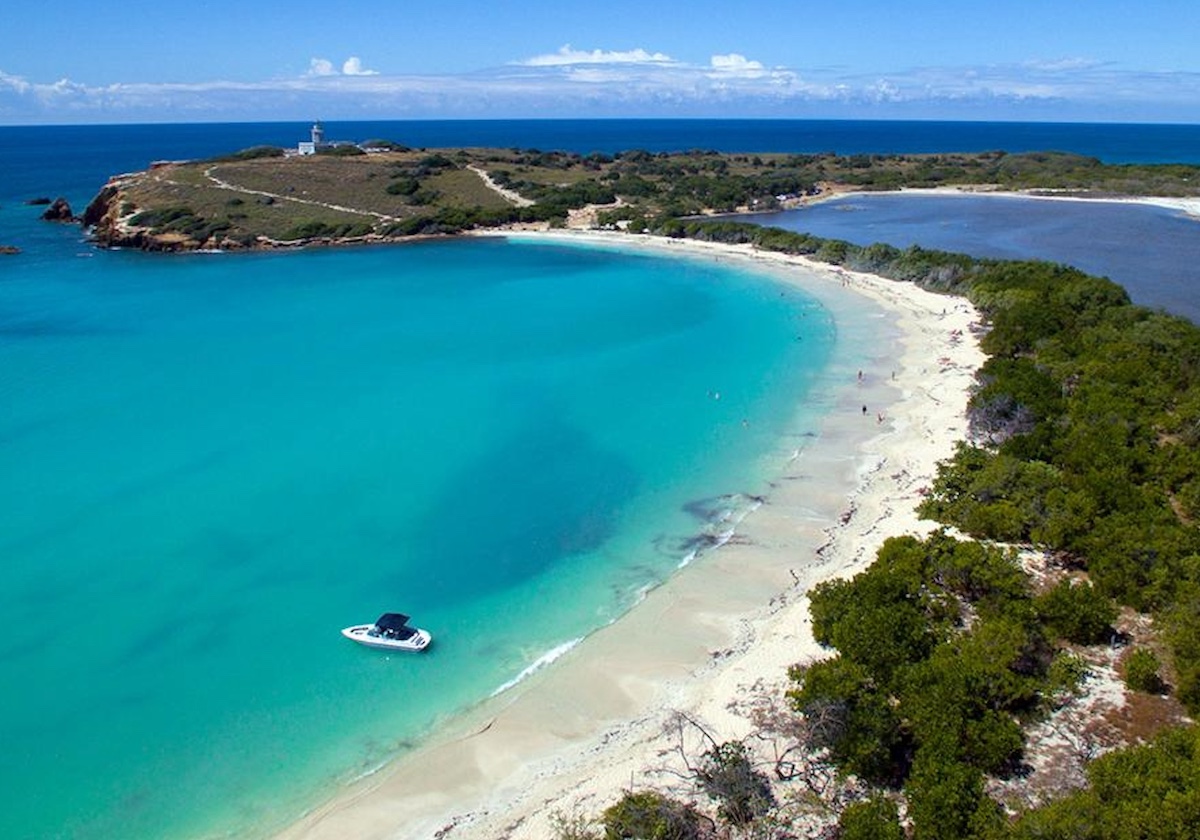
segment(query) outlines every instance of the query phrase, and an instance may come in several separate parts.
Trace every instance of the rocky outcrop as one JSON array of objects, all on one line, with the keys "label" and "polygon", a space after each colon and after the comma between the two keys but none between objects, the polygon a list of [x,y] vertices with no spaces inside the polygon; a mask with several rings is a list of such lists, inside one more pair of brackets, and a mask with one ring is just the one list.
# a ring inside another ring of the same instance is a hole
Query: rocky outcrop
[{"label": "rocky outcrop", "polygon": [[63,222],[74,222],[78,221],[65,198],[59,197],[52,202],[46,210],[42,213],[41,218],[46,221]]},{"label": "rocky outcrop", "polygon": [[122,192],[123,182],[119,179],[112,179],[102,188],[87,206],[80,221],[95,243],[103,247],[117,247],[144,250],[168,250],[156,247],[150,230],[132,226],[122,220],[121,205],[127,205]]},{"label": "rocky outcrop", "polygon": [[183,237],[175,236],[156,235],[151,229],[130,224],[129,219],[133,214],[127,211],[132,209],[123,192],[124,180],[112,179],[103,187],[87,206],[80,221],[97,245],[105,247],[158,251],[194,250],[198,245],[194,243],[186,243]]},{"label": "rocky outcrop", "polygon": [[18,247],[9,245],[0,245],[0,255],[15,255],[20,253],[20,249]]},{"label": "rocky outcrop", "polygon": [[184,252],[204,249],[241,250],[251,247],[245,243],[218,236],[210,236],[201,241],[188,234],[177,230],[157,229],[151,224],[138,225],[133,222],[139,215],[138,210],[124,190],[135,176],[122,176],[109,181],[90,202],[80,220],[96,244],[107,248],[124,248],[155,252]]},{"label": "rocky outcrop", "polygon": [[81,219],[82,224],[86,227],[96,229],[97,235],[101,226],[106,226],[116,220],[119,206],[118,197],[120,191],[117,183],[110,181],[99,192],[88,205]]}]

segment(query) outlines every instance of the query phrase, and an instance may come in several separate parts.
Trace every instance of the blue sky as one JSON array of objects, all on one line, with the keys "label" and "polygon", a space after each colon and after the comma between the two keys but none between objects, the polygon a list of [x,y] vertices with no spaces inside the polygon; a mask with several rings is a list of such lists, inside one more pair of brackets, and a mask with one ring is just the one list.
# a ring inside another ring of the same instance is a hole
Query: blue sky
[{"label": "blue sky", "polygon": [[335,0],[221,0],[96,2],[7,0],[0,29],[0,124],[254,120],[654,116],[1200,122],[1200,3],[1195,0],[950,2],[859,0],[784,3],[642,0],[483,2],[460,0],[434,2]]}]

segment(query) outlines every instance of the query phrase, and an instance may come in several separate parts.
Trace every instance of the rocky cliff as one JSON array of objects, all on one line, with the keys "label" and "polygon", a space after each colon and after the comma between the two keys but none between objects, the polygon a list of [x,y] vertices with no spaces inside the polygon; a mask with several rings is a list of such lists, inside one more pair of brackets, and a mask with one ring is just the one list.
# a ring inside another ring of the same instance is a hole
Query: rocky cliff
[{"label": "rocky cliff", "polygon": [[141,213],[126,191],[132,182],[130,175],[112,179],[102,188],[89,204],[80,220],[95,242],[104,247],[132,248],[147,251],[173,252],[212,249],[234,250],[247,247],[245,242],[233,241],[209,233],[199,236],[177,229],[166,229],[161,224],[161,218]]}]

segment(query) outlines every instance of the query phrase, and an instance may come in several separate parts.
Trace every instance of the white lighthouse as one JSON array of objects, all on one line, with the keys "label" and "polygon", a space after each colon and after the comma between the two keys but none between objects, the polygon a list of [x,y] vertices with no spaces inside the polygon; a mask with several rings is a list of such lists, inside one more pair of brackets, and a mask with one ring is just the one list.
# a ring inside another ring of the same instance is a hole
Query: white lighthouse
[{"label": "white lighthouse", "polygon": [[321,122],[317,121],[312,125],[311,132],[311,141],[307,142],[302,141],[298,143],[297,152],[300,155],[312,155],[327,145],[323,126]]}]

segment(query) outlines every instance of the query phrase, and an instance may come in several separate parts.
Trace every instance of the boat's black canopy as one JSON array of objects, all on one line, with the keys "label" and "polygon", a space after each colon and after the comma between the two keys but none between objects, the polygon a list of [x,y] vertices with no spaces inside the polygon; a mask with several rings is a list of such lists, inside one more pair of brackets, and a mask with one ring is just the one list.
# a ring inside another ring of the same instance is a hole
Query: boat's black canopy
[{"label": "boat's black canopy", "polygon": [[410,618],[409,616],[397,613],[385,613],[379,617],[375,623],[377,628],[384,631],[396,632],[405,628]]}]

